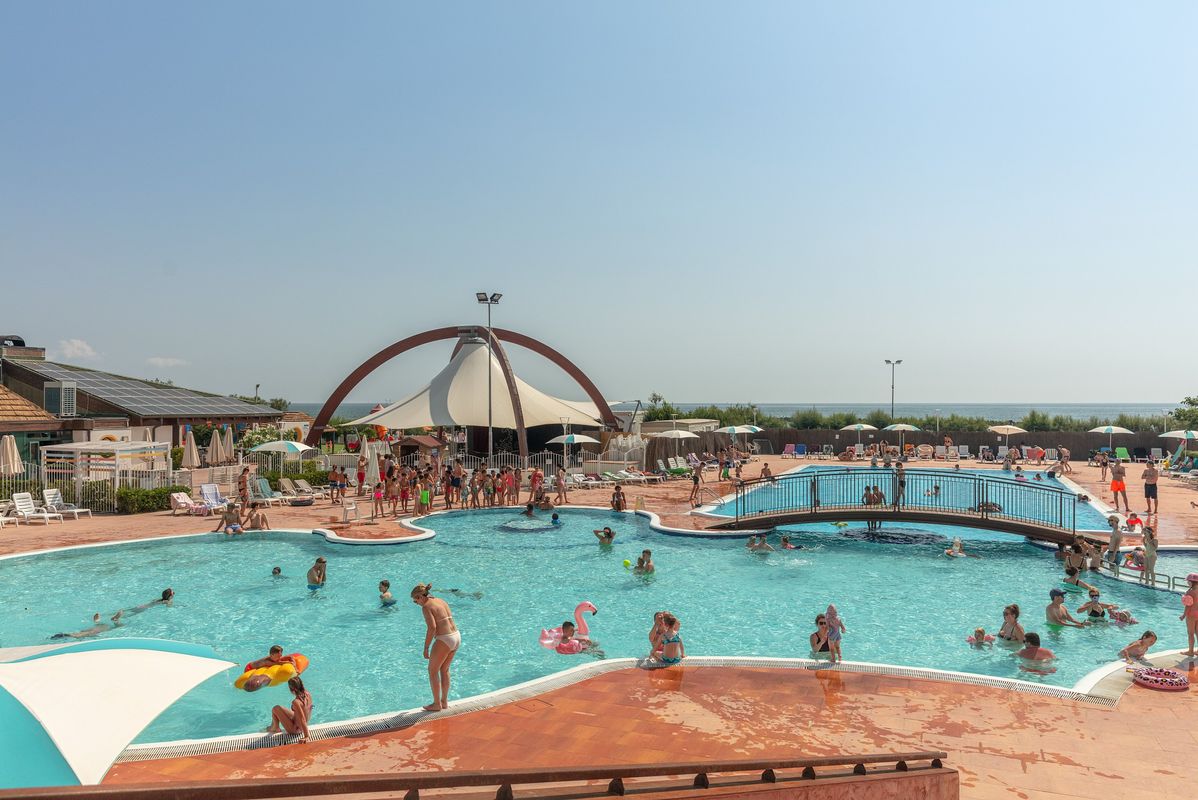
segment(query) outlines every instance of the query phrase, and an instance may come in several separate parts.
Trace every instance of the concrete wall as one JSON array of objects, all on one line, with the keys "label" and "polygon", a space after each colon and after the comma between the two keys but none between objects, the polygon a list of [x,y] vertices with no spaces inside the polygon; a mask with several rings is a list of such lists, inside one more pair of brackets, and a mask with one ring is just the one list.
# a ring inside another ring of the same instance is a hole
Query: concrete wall
[{"label": "concrete wall", "polygon": [[[769,429],[750,436],[750,439],[764,438],[770,440],[774,453],[780,453],[787,443],[804,443],[809,449],[831,443],[837,452],[844,450],[846,446],[857,442],[857,432],[821,429]],[[1108,436],[1081,432],[1031,432],[1010,436],[1010,445],[1039,445],[1047,449],[1063,445],[1072,451],[1074,459],[1084,460],[1089,451],[1108,444]],[[989,432],[959,432],[943,430],[938,434],[928,431],[904,434],[905,441],[914,444],[941,445],[945,434],[951,436],[955,445],[968,445],[975,455],[983,444],[993,449],[1006,442],[1006,438]],[[1177,439],[1163,439],[1153,433],[1139,433],[1134,435],[1114,436],[1114,447],[1126,446],[1130,453],[1135,447],[1160,448],[1166,452],[1176,449],[1179,443]],[[884,439],[892,445],[898,445],[900,435],[896,432],[880,431],[862,431],[860,440],[867,445]],[[683,445],[697,440],[684,440]]]}]

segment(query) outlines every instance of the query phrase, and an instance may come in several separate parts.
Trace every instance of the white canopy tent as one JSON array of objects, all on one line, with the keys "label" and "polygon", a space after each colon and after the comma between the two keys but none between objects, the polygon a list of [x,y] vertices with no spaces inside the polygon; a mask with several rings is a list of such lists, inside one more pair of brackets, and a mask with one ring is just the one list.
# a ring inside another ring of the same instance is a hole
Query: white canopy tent
[{"label": "white canopy tent", "polygon": [[[486,344],[480,339],[469,339],[450,362],[430,383],[407,398],[346,424],[351,425],[377,425],[392,429],[406,429],[433,426],[486,426],[488,422],[488,354]],[[515,382],[526,427],[549,424],[560,425],[565,418],[571,426],[602,426],[597,407],[592,402],[564,400],[545,394],[515,376]],[[516,428],[515,414],[504,375],[497,357],[493,353],[490,359],[492,425],[497,428]]]},{"label": "white canopy tent", "polygon": [[[141,640],[110,641],[55,648],[49,648],[32,659],[0,664],[0,690],[21,705],[31,718],[9,720],[3,738],[10,738],[5,747],[17,750],[24,763],[15,775],[3,774],[4,781],[16,785],[62,785],[67,774],[53,765],[59,756],[80,785],[98,785],[118,755],[157,716],[195,686],[235,664],[206,655],[160,649],[142,649]],[[175,643],[162,642],[152,646],[169,647]],[[107,645],[114,649],[86,649]],[[177,649],[199,649],[182,645]],[[47,750],[51,743],[57,754]]]}]

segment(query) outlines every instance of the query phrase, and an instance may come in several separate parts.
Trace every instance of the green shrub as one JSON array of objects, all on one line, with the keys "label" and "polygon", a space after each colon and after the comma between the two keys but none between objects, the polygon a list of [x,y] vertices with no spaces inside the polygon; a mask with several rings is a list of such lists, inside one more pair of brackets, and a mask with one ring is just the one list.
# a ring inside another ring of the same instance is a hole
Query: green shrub
[{"label": "green shrub", "polygon": [[117,491],[116,500],[118,513],[133,514],[170,509],[170,495],[177,492],[190,494],[190,488],[176,485],[151,489],[145,489],[130,487],[122,487]]},{"label": "green shrub", "polygon": [[184,447],[173,447],[170,452],[172,463],[172,468],[179,471],[182,467],[182,463],[184,452]]}]

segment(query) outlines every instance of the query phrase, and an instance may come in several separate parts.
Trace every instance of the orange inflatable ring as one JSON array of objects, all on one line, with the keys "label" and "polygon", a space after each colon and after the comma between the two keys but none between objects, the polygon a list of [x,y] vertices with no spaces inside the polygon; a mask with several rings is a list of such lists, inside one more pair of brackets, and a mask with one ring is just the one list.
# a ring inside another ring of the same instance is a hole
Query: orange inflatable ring
[{"label": "orange inflatable ring", "polygon": [[1134,683],[1143,687],[1162,691],[1186,691],[1189,687],[1189,681],[1187,676],[1177,670],[1158,668],[1142,668],[1134,670],[1133,677]]}]

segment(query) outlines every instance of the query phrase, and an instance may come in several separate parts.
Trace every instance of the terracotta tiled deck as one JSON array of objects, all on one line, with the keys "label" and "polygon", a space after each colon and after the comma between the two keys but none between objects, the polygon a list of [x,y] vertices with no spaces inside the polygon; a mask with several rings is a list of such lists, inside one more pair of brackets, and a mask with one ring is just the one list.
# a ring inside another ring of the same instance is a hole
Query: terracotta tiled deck
[{"label": "terracotta tiled deck", "polygon": [[[525,701],[456,717],[433,719],[394,732],[261,750],[117,765],[107,783],[358,773],[392,770],[558,766],[715,758],[742,758],[768,754],[816,755],[849,752],[942,749],[950,753],[948,765],[961,771],[962,798],[1192,798],[1198,730],[1198,694],[1161,694],[1132,686],[1115,709],[987,687],[826,671],[691,667],[652,672],[629,670],[608,674]],[[127,517],[104,516],[48,526],[7,527],[0,537],[0,555],[74,544],[212,530],[215,521],[159,513]],[[1198,541],[1198,512],[1188,506],[1198,493],[1167,480],[1161,490],[1163,541],[1176,543]],[[630,503],[640,498],[670,526],[700,528],[701,520],[687,516],[689,481],[630,489]],[[324,502],[313,508],[271,510],[274,528],[326,527],[338,510]],[[401,535],[399,525],[389,522],[338,529],[342,535],[372,538]],[[1097,469],[1075,464],[1074,480],[1104,500]],[[571,491],[571,503],[606,505],[607,490]],[[769,457],[775,473],[806,463]],[[1138,500],[1140,488],[1133,477],[1131,492]]]},{"label": "terracotta tiled deck", "polygon": [[604,675],[525,701],[456,717],[432,719],[408,728],[363,738],[337,739],[251,751],[117,765],[104,782],[122,784],[179,779],[234,779],[251,777],[337,775],[390,771],[584,766],[599,763],[645,763],[663,760],[717,759],[943,749],[961,776],[962,798],[1193,798],[1194,750],[1198,745],[1198,694],[1163,694],[1133,686],[1115,709],[986,687],[828,671],[686,667],[659,671],[626,670]]}]

